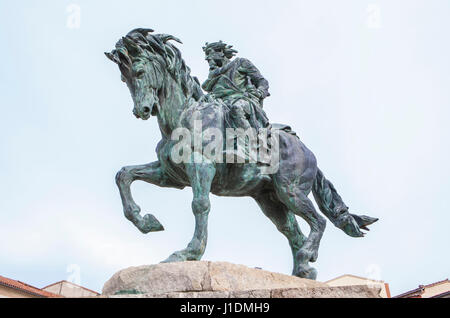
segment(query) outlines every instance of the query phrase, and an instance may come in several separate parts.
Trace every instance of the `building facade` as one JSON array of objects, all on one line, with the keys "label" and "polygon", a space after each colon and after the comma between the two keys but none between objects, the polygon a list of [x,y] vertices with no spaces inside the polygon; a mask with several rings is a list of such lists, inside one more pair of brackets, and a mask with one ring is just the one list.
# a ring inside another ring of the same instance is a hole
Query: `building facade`
[{"label": "building facade", "polygon": [[56,294],[65,297],[73,298],[86,297],[98,296],[99,293],[79,285],[73,283],[68,281],[64,280],[47,286],[42,289],[42,290]]},{"label": "building facade", "polygon": [[357,276],[349,274],[346,274],[325,282],[327,284],[334,287],[341,286],[368,285],[366,286],[380,287],[380,296],[383,298],[391,298],[390,290],[389,288],[389,284],[384,282],[385,281],[371,279]]}]

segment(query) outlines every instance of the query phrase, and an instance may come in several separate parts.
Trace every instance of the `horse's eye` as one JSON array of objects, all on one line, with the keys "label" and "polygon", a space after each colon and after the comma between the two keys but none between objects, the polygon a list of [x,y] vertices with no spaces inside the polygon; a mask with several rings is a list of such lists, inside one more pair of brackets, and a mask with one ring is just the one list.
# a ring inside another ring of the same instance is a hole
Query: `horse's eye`
[{"label": "horse's eye", "polygon": [[137,71],[136,71],[135,75],[137,78],[141,78],[145,73],[144,70],[139,70]]}]

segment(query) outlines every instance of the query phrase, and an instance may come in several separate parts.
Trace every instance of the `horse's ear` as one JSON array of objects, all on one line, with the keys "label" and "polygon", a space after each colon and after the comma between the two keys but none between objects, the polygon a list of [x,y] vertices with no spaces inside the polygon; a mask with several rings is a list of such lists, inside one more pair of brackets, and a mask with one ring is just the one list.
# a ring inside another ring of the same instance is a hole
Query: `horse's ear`
[{"label": "horse's ear", "polygon": [[114,62],[114,60],[112,54],[108,52],[104,52],[104,53],[108,59],[109,59]]},{"label": "horse's ear", "polygon": [[104,52],[104,53],[108,59],[109,59],[115,63],[118,64],[120,64],[120,60],[117,58],[115,54],[108,52]]}]

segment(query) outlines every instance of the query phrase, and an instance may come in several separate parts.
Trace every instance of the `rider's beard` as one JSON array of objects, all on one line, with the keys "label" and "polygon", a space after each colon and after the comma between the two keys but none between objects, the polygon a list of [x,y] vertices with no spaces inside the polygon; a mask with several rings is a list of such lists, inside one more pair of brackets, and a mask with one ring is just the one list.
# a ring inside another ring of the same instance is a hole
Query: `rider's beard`
[{"label": "rider's beard", "polygon": [[210,71],[216,70],[217,69],[223,66],[223,61],[218,59],[215,59],[210,62]]},{"label": "rider's beard", "polygon": [[218,68],[218,66],[213,62],[214,63],[210,63],[210,67],[209,70],[212,71]]}]

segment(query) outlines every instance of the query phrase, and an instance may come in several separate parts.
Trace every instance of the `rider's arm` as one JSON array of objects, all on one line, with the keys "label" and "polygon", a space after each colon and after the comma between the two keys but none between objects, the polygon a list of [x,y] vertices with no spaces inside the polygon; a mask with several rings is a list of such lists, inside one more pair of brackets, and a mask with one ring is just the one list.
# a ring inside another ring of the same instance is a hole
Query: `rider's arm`
[{"label": "rider's arm", "polygon": [[268,96],[270,96],[269,89],[269,85],[268,81],[264,78],[257,68],[253,65],[253,63],[248,60],[244,58],[241,58],[241,64],[239,70],[240,71],[248,76],[255,87],[263,93],[262,99]]}]

